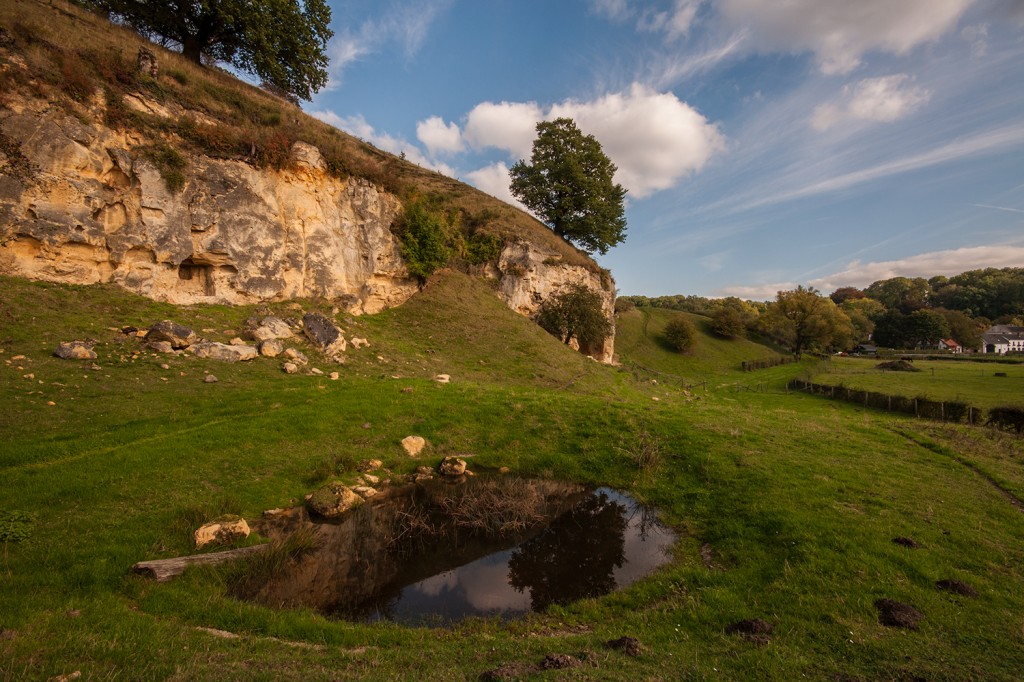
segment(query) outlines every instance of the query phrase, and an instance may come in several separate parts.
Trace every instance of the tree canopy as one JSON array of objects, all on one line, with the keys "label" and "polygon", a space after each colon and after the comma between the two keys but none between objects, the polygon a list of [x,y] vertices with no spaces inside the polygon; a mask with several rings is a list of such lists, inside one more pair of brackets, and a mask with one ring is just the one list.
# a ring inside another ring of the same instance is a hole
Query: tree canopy
[{"label": "tree canopy", "polygon": [[613,333],[613,328],[604,310],[601,295],[580,284],[571,284],[567,289],[549,298],[542,306],[538,315],[537,322],[544,329],[568,345],[575,339],[579,346],[581,352],[587,353],[599,348],[606,338]]},{"label": "tree canopy", "polygon": [[333,34],[329,27],[331,12],[325,0],[166,0],[158,2],[143,0],[84,0],[86,5],[130,26],[149,38],[178,45],[186,58],[200,64],[203,55],[259,77],[267,83],[306,101],[326,84],[328,59],[325,52],[327,42]]},{"label": "tree canopy", "polygon": [[829,298],[821,296],[816,289],[799,286],[794,290],[778,292],[776,301],[768,306],[767,313],[761,318],[766,331],[780,341],[788,345],[794,354],[800,356],[805,350],[825,350],[835,347],[845,347],[853,333],[853,327],[848,316]]},{"label": "tree canopy", "polygon": [[512,193],[556,233],[589,253],[597,251],[602,254],[624,240],[626,225],[623,202],[626,190],[612,179],[617,168],[604,153],[599,142],[592,135],[584,135],[570,118],[559,118],[553,121],[539,123],[529,164],[520,159],[510,170]]}]

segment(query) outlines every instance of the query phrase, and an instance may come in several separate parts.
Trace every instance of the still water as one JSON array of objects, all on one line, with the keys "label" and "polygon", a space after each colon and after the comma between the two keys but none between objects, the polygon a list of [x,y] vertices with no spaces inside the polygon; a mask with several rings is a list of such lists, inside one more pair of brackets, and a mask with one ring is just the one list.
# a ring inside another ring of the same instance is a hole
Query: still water
[{"label": "still water", "polygon": [[589,597],[597,597],[628,586],[669,561],[676,535],[657,520],[655,513],[623,493],[608,488],[588,489],[574,484],[503,477],[480,477],[457,484],[437,482],[393,489],[382,499],[375,498],[336,523],[317,523],[300,510],[274,527],[260,529],[271,536],[304,527],[314,529],[319,548],[247,598],[275,606],[309,606],[334,617],[366,621],[388,620],[411,625],[445,625],[474,615],[508,618]]}]

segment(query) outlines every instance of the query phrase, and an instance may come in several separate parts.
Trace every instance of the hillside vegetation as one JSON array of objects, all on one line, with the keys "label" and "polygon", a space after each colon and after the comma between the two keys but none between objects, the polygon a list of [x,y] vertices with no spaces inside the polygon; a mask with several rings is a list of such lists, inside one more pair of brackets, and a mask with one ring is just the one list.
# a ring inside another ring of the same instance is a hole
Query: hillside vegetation
[{"label": "hillside vegetation", "polygon": [[[747,352],[720,348],[721,363],[698,353],[714,344],[702,335],[691,359],[672,354],[638,333],[622,354],[688,377],[707,377],[707,388],[695,391],[589,361],[504,307],[483,281],[452,272],[439,275],[407,305],[375,316],[338,320],[348,334],[367,337],[370,347],[347,351],[345,365],[332,365],[299,340],[313,366],[341,376],[285,375],[274,360],[232,364],[152,353],[118,328],[170,318],[194,326],[210,339],[228,340],[250,314],[332,311],[328,302],[307,301],[256,308],[201,306],[175,309],[108,286],[76,287],[4,279],[0,311],[0,432],[0,549],[0,679],[44,680],[81,671],[83,679],[202,680],[472,679],[503,666],[536,666],[547,654],[570,654],[584,662],[564,675],[604,679],[1015,679],[1024,663],[1020,614],[1024,612],[1024,532],[1010,492],[1024,490],[1022,440],[977,428],[939,426],[776,389],[798,365],[764,371],[768,392],[735,391],[736,363]],[[225,570],[193,570],[163,585],[130,573],[132,563],[191,552],[191,532],[202,521],[227,512],[253,518],[266,509],[300,503],[304,494],[336,476],[352,477],[354,462],[377,457],[398,476],[454,453],[472,453],[471,468],[508,467],[514,472],[618,487],[655,506],[682,535],[669,566],[621,593],[553,608],[520,621],[474,620],[450,628],[426,629],[330,620],[305,610],[278,611],[233,599]],[[884,626],[874,603],[882,598],[909,604],[924,616],[915,631]],[[50,355],[57,342],[84,337],[96,340],[97,361],[63,361]],[[626,634],[639,639],[644,649],[634,658],[603,645]],[[734,632],[734,623],[759,618],[772,630],[751,640]],[[430,442],[420,459],[407,458],[398,442],[413,433]],[[975,599],[942,591],[935,581],[957,579],[979,592]],[[442,370],[453,378],[446,386],[430,380]],[[634,319],[619,322],[627,336]],[[909,537],[916,549],[892,541]]]}]

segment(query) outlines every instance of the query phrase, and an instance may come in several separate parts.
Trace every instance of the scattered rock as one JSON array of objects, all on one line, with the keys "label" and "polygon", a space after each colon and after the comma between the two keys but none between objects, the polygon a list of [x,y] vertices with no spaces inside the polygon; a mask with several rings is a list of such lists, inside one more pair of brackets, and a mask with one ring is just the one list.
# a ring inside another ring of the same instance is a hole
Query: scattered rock
[{"label": "scattered rock", "polygon": [[625,654],[632,657],[639,656],[642,652],[643,648],[639,640],[635,637],[623,636],[623,637],[605,642],[604,646],[609,649],[620,650]]},{"label": "scattered rock", "polygon": [[64,674],[53,677],[49,679],[49,682],[71,682],[75,680],[81,679],[82,675],[81,671],[77,670],[71,673]]},{"label": "scattered rock", "polygon": [[258,347],[258,354],[264,357],[275,358],[284,352],[284,345],[279,339],[266,339],[259,342]]},{"label": "scattered rock", "polygon": [[169,370],[170,368],[169,364],[163,363],[160,366],[161,369],[165,370]]},{"label": "scattered rock", "polygon": [[306,355],[294,348],[288,348],[284,350],[284,355],[290,359],[295,364],[304,366],[308,364],[308,359]]},{"label": "scattered rock", "polygon": [[567,654],[548,654],[542,660],[539,665],[539,669],[544,670],[554,670],[572,668],[580,666],[582,662],[577,658]]},{"label": "scattered rock", "polygon": [[340,377],[340,376],[339,372],[335,371],[329,374],[329,379],[337,381]]},{"label": "scattered rock", "polygon": [[315,367],[310,369],[310,374],[317,376],[321,376],[325,373],[321,370]]},{"label": "scattered rock", "polygon": [[345,351],[348,346],[340,328],[329,318],[319,313],[307,313],[303,318],[303,329],[306,336],[316,346],[327,355],[336,355]]},{"label": "scattered rock", "polygon": [[912,549],[916,549],[920,547],[919,543],[911,538],[907,537],[896,537],[892,539],[893,543]]},{"label": "scattered rock", "polygon": [[326,518],[334,518],[363,503],[363,498],[358,495],[353,490],[341,483],[336,482],[324,486],[313,493],[307,502],[309,509],[317,514]]},{"label": "scattered rock", "polygon": [[735,622],[727,626],[725,630],[726,634],[737,634],[749,641],[759,644],[766,644],[771,641],[769,636],[774,629],[773,625],[759,618],[747,619]]},{"label": "scattered rock", "polygon": [[354,349],[359,349],[365,347],[369,347],[369,343],[367,339],[358,337],[353,337],[350,341],[350,343]]},{"label": "scattered rock", "polygon": [[374,485],[378,484],[380,481],[380,477],[368,473],[363,475],[367,483]]},{"label": "scattered rock", "polygon": [[150,50],[145,47],[140,47],[137,54],[136,67],[139,74],[153,79],[157,78],[158,72],[158,61],[156,55]]},{"label": "scattered rock", "polygon": [[265,317],[257,328],[250,333],[253,340],[260,341],[291,338],[294,334],[290,326],[284,321],[276,317]]},{"label": "scattered rock", "polygon": [[443,459],[438,468],[439,472],[443,475],[452,477],[465,475],[467,465],[466,461],[460,458],[452,456],[448,456]]},{"label": "scattered rock", "polygon": [[248,361],[256,358],[258,353],[256,348],[248,345],[225,344],[217,342],[203,342],[193,346],[192,349],[197,357],[228,362]]},{"label": "scattered rock", "polygon": [[208,374],[204,377],[203,382],[206,383],[216,383],[219,381],[217,377],[216,376],[211,374]]},{"label": "scattered rock", "polygon": [[911,606],[888,598],[875,600],[874,605],[879,613],[879,622],[884,626],[918,630],[919,621],[923,619],[923,615]]},{"label": "scattered rock", "polygon": [[236,336],[229,341],[230,345],[244,346],[249,345],[241,338]]},{"label": "scattered rock", "polygon": [[401,393],[405,394],[409,394],[413,392],[413,388],[411,387],[404,387],[401,389]]},{"label": "scattered rock", "polygon": [[438,383],[445,384],[450,383],[451,379],[450,375],[446,374],[439,374],[434,377],[434,381]]},{"label": "scattered rock", "polygon": [[942,590],[954,593],[959,595],[973,598],[978,596],[978,591],[971,586],[961,581],[954,579],[942,579],[935,582],[937,588]]},{"label": "scattered rock", "polygon": [[287,374],[296,374],[299,370],[298,366],[292,362],[284,362],[280,368]]},{"label": "scattered rock", "polygon": [[401,444],[406,453],[411,457],[417,457],[422,452],[426,445],[425,439],[419,436],[408,436],[401,440]]},{"label": "scattered rock", "polygon": [[368,499],[378,494],[378,492],[375,488],[368,486],[358,486],[351,488],[354,492],[364,499]]},{"label": "scattered rock", "polygon": [[54,351],[53,355],[62,359],[96,359],[97,355],[92,348],[92,344],[81,341],[74,341],[70,342],[61,342]]},{"label": "scattered rock", "polygon": [[192,329],[168,320],[164,320],[156,324],[149,328],[145,335],[145,339],[150,342],[159,341],[165,341],[170,343],[174,349],[181,349],[186,348],[193,344],[196,340],[195,332]]},{"label": "scattered rock", "polygon": [[225,545],[247,537],[250,533],[250,528],[245,520],[237,517],[224,517],[205,524],[194,532],[195,547],[199,549],[211,544]]}]

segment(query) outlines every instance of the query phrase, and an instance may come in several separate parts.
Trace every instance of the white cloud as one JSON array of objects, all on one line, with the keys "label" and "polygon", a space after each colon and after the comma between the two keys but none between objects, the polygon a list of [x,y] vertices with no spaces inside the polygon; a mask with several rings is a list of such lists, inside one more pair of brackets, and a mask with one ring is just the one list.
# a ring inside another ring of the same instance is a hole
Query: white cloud
[{"label": "white cloud", "polygon": [[425,157],[422,152],[416,145],[405,140],[385,133],[378,133],[361,115],[346,117],[342,117],[330,110],[309,111],[310,115],[371,144],[380,149],[396,155],[404,155],[406,159],[421,166],[435,170],[451,177],[457,177],[454,169],[446,164],[435,162]]},{"label": "white cloud", "polygon": [[898,260],[869,263],[852,262],[842,272],[809,281],[811,285],[828,292],[843,286],[865,287],[876,281],[896,277],[930,277],[939,275],[952,276],[969,270],[987,268],[1024,267],[1024,247],[1004,245],[992,246],[967,247],[921,254]]},{"label": "white cloud", "polygon": [[338,31],[328,44],[327,53],[330,60],[328,89],[336,87],[340,84],[343,71],[352,63],[391,44],[397,44],[409,60],[420,50],[436,17],[450,6],[452,0],[418,0],[395,3],[381,18],[363,22],[355,29],[348,27],[344,30]]},{"label": "white cloud", "polygon": [[935,40],[951,29],[974,0],[790,0],[783,2],[776,0],[719,0],[718,9],[727,22],[735,25],[752,27],[751,42],[753,47],[767,51],[798,52],[808,50],[816,55],[821,71],[826,74],[848,73],[858,66],[864,53],[875,50],[904,55],[918,45]]},{"label": "white cloud", "polygon": [[446,124],[441,117],[433,116],[417,124],[417,138],[426,146],[429,153],[433,155],[440,153],[454,153],[463,151],[464,147],[461,132],[457,124],[453,123]]},{"label": "white cloud", "polygon": [[613,21],[622,21],[631,16],[632,12],[627,1],[628,0],[591,0],[591,5],[594,12],[598,14],[606,17]]},{"label": "white cloud", "polygon": [[468,115],[463,137],[473,146],[478,149],[491,147],[508,151],[514,158],[529,158],[532,148],[532,144],[536,134],[536,124],[543,119],[543,113],[536,103],[484,102],[473,108]]},{"label": "white cloud", "polygon": [[688,35],[703,0],[674,0],[671,8],[663,11],[653,10],[648,10],[642,14],[638,24],[640,30],[660,33],[664,33],[667,39],[672,40]]},{"label": "white cloud", "polygon": [[823,104],[816,108],[811,120],[812,125],[816,130],[823,131],[846,120],[881,122],[892,122],[905,117],[927,103],[931,96],[931,92],[925,88],[913,85],[911,76],[904,74],[898,74],[889,76],[863,79],[855,84],[845,86],[837,101]]},{"label": "white cloud", "polygon": [[[1024,267],[1024,246],[997,245],[989,246],[967,247],[920,254],[897,260],[867,263],[856,261],[849,263],[844,270],[824,277],[813,279],[805,283],[825,293],[847,286],[863,288],[876,281],[897,277],[912,277],[953,276],[966,271],[985,268]],[[777,283],[751,286],[734,286],[723,288],[723,294],[753,300],[772,300],[778,291],[792,290],[798,284],[794,282]]]},{"label": "white cloud", "polygon": [[466,179],[477,188],[501,200],[526,210],[518,200],[511,194],[510,185],[509,168],[503,163],[497,162],[488,166],[466,174]]},{"label": "white cloud", "polygon": [[642,198],[673,186],[681,178],[700,169],[717,153],[725,149],[725,139],[718,128],[697,111],[671,93],[660,93],[635,83],[628,92],[609,94],[590,102],[567,101],[551,108],[548,118],[567,116],[574,119],[582,131],[595,137],[618,168],[616,180],[626,188],[634,198]]}]

